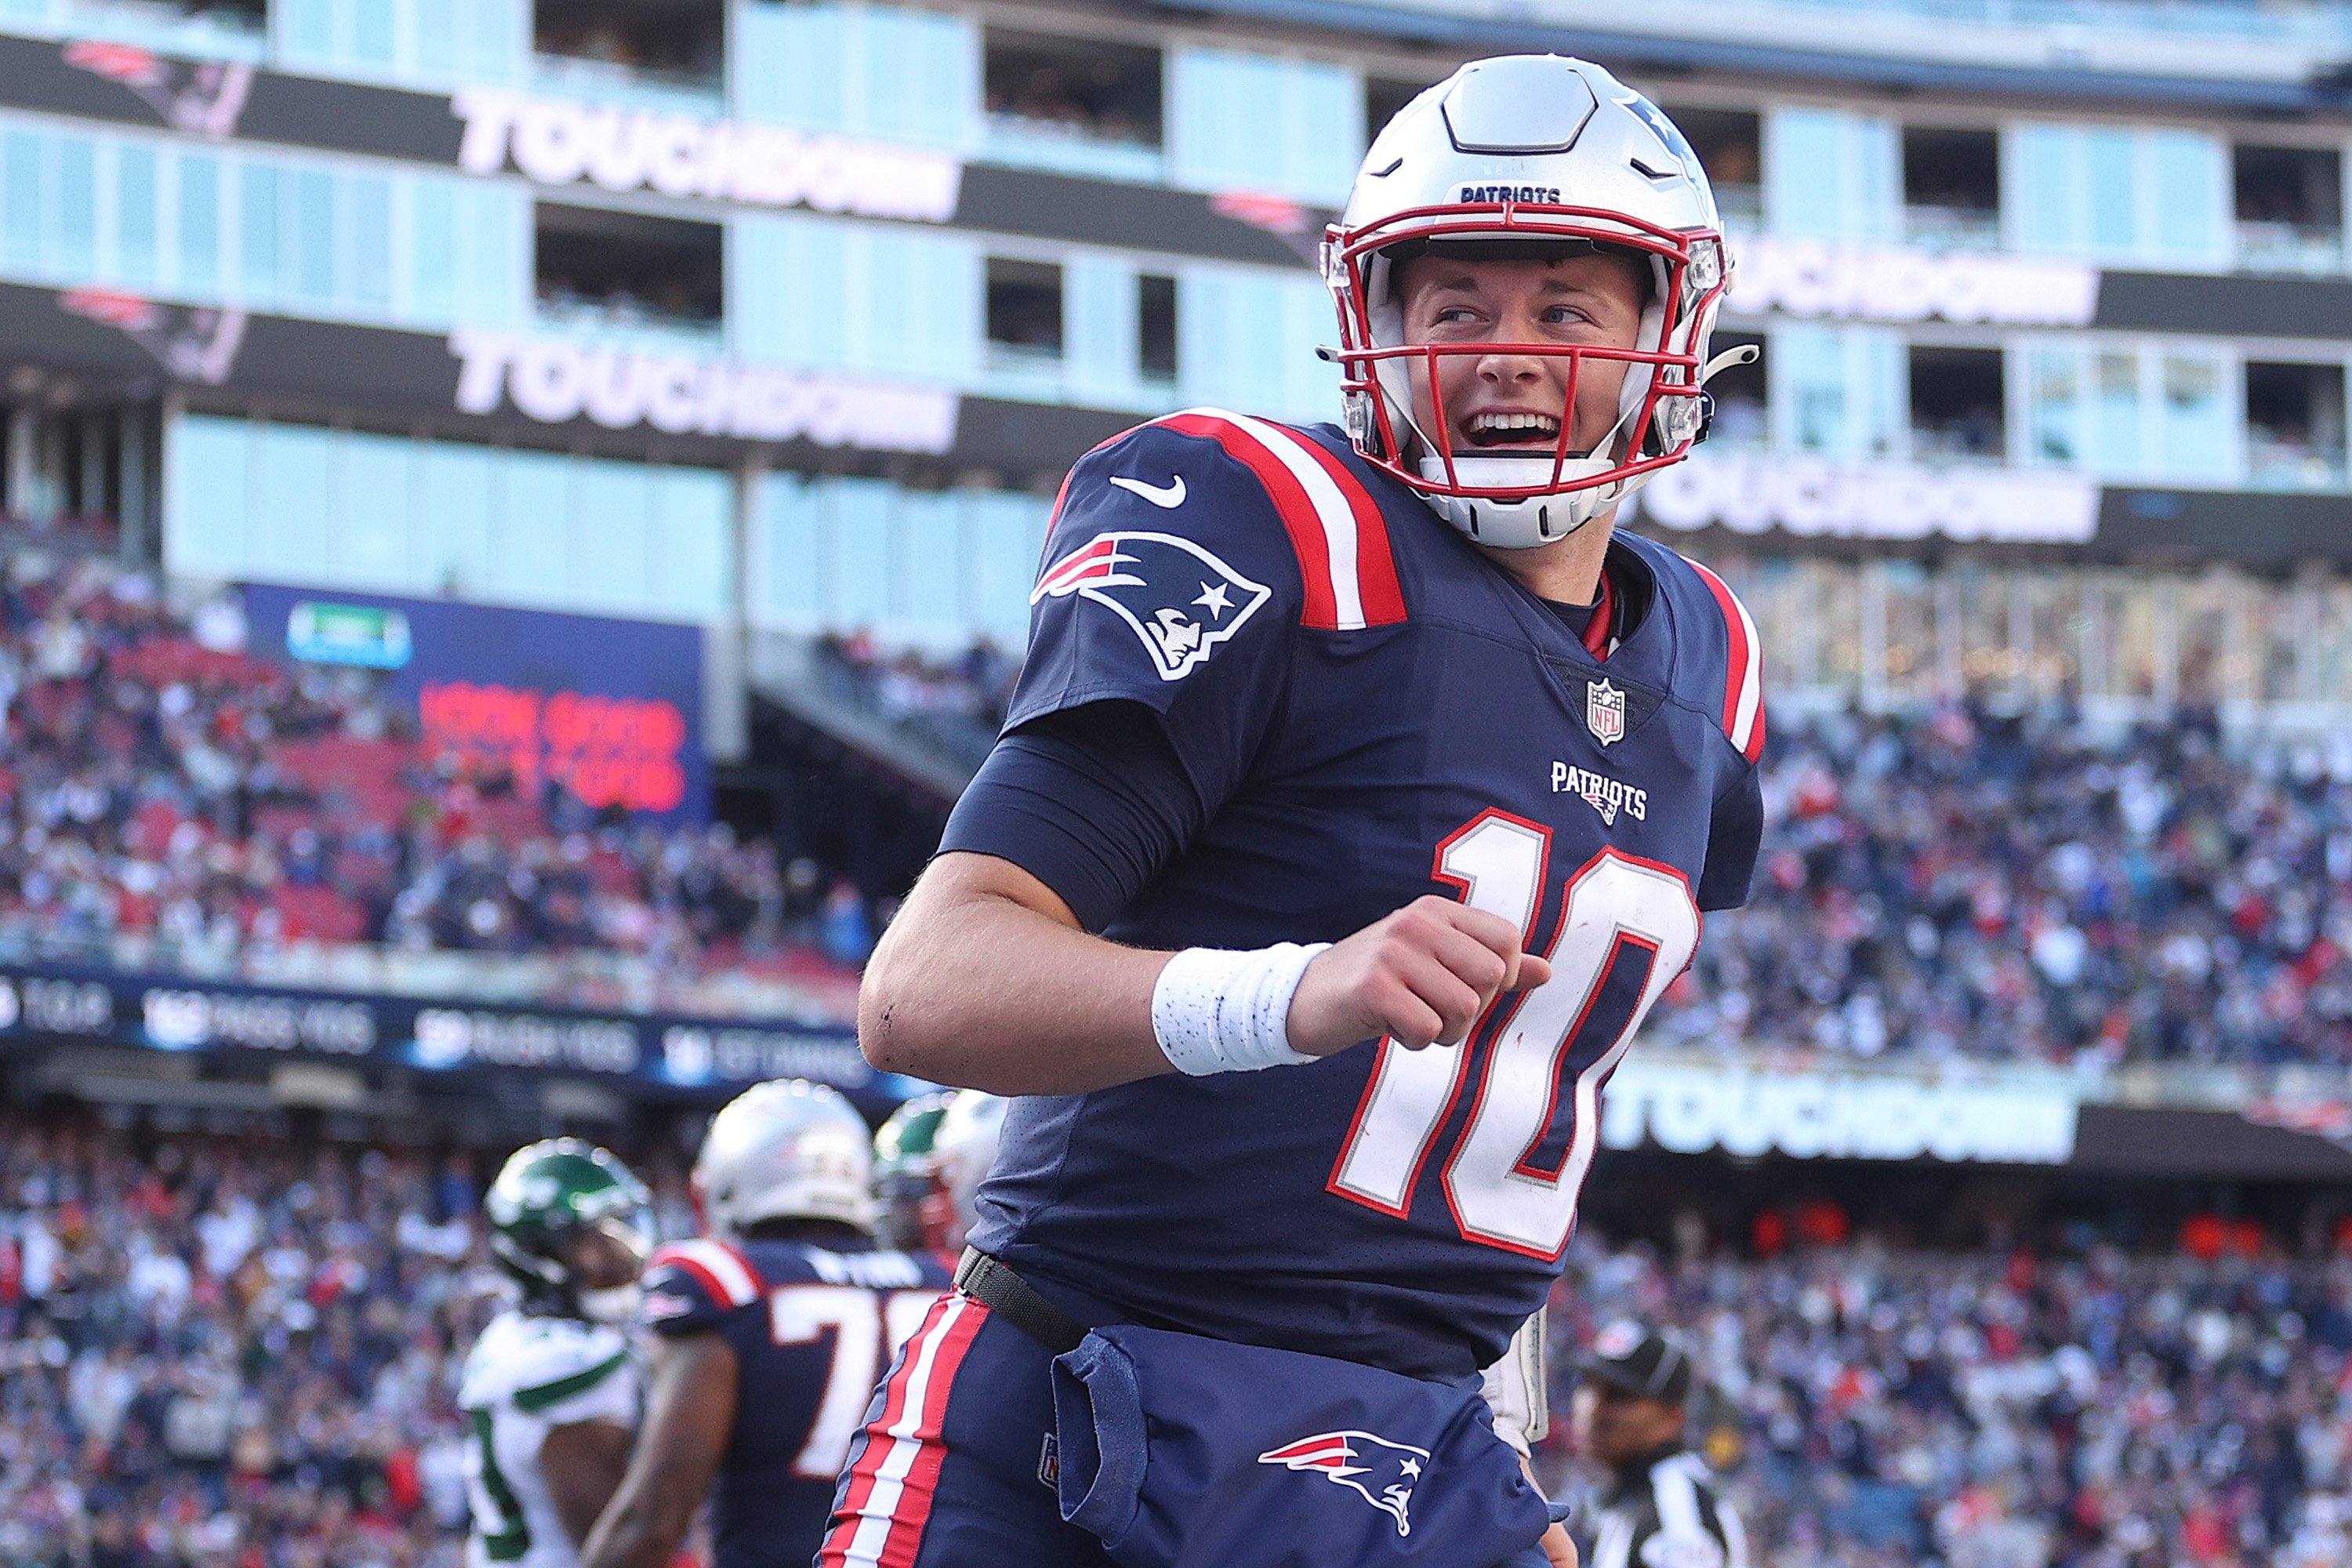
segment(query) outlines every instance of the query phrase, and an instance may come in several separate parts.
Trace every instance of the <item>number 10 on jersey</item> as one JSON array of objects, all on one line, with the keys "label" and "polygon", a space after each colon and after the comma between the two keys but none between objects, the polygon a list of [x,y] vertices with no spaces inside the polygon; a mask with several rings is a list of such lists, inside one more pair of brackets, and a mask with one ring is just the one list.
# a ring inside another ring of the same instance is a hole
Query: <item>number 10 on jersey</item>
[{"label": "number 10 on jersey", "polygon": [[[1698,942],[1702,921],[1687,879],[1675,869],[1605,847],[1567,879],[1549,949],[1554,976],[1542,986],[1499,997],[1460,1043],[1410,1050],[1387,1039],[1328,1184],[1334,1193],[1400,1218],[1408,1218],[1420,1175],[1475,1066],[1476,1079],[1471,1110],[1443,1169],[1443,1189],[1455,1226],[1470,1240],[1546,1259],[1559,1257],[1573,1227],[1579,1191],[1597,1148],[1599,1093],[1651,1005],[1687,964]],[[1441,841],[1433,875],[1458,889],[1465,903],[1511,921],[1530,952],[1545,895],[1552,835],[1546,826],[1491,809]],[[1554,1134],[1563,1092],[1570,1097],[1565,1147]]]}]

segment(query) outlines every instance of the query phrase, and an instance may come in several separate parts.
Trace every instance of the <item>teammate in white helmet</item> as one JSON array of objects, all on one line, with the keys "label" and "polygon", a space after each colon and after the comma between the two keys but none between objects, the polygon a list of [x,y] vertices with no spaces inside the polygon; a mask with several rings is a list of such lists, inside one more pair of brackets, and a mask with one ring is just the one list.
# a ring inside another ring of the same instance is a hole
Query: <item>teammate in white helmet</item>
[{"label": "teammate in white helmet", "polygon": [[467,1549],[469,1568],[517,1563],[522,1568],[573,1568],[578,1548],[619,1481],[639,1412],[643,1381],[628,1331],[639,1300],[636,1281],[650,1238],[645,1188],[612,1154],[574,1138],[532,1143],[509,1158],[484,1200],[495,1259],[520,1288],[520,1303],[491,1320],[467,1357],[457,1398],[470,1428],[465,1461],[473,1522]]},{"label": "teammate in white helmet", "polygon": [[1709,337],[1731,266],[1704,171],[1666,116],[1597,66],[1555,56],[1479,60],[1414,99],[1376,138],[1323,252],[1339,320],[1345,425],[1298,428],[1215,409],[1155,419],[1081,459],[1055,513],[1010,721],[865,975],[860,1041],[877,1067],[1013,1097],[950,1308],[918,1335],[870,1410],[821,1561],[924,1568],[1413,1562],[1486,1568],[1574,1556],[1514,1457],[1544,1422],[1530,1322],[1554,1283],[1597,1141],[1601,1094],[1652,1004],[1692,959],[1705,911],[1744,901],[1760,836],[1761,669],[1751,621],[1718,577],[1616,524],[1623,499],[1705,435]]},{"label": "teammate in white helmet", "polygon": [[875,1248],[868,1128],[839,1092],[803,1080],[777,1080],[749,1089],[713,1118],[691,1175],[704,1237],[660,1248],[646,1270],[645,1319],[653,1337],[647,1416],[625,1478],[583,1554],[583,1568],[667,1568],[707,1496],[712,1503],[713,1568],[805,1568],[818,1547],[832,1491],[867,1394],[887,1363],[946,1289],[949,1271],[940,1259]]}]

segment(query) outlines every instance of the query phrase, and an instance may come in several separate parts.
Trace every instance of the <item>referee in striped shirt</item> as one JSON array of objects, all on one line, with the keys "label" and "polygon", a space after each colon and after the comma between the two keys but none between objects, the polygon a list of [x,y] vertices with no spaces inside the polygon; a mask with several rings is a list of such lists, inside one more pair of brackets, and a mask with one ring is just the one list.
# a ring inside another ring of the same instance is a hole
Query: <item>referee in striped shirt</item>
[{"label": "referee in striped shirt", "polygon": [[1622,1322],[1604,1330],[1580,1365],[1581,1377],[1570,1407],[1578,1451],[1606,1468],[1610,1476],[1590,1517],[1595,1532],[1582,1559],[1587,1568],[1749,1568],[1741,1523],[1703,1458],[1687,1447],[1685,1434],[1694,1374],[1688,1352],[1664,1336]]}]

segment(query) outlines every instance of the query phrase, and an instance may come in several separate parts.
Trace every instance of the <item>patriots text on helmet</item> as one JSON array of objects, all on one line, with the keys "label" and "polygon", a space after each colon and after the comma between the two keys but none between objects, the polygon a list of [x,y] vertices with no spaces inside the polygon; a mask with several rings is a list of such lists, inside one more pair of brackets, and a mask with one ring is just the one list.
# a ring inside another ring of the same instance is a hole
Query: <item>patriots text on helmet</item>
[{"label": "patriots text on helmet", "polygon": [[1524,184],[1465,184],[1460,186],[1455,200],[1464,205],[1504,203],[1526,203],[1556,205],[1566,205],[1560,188],[1556,186]]}]

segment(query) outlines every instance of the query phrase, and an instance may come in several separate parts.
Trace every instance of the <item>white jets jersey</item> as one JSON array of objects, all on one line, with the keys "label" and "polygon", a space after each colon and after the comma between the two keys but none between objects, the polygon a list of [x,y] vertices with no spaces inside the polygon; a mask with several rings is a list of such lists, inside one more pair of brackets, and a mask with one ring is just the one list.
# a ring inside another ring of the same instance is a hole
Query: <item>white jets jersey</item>
[{"label": "white jets jersey", "polygon": [[541,1464],[541,1445],[549,1431],[584,1421],[604,1421],[634,1430],[640,1417],[644,1379],[633,1342],[621,1329],[573,1320],[527,1314],[509,1309],[489,1322],[466,1361],[458,1400],[470,1428],[465,1460],[473,1525],[467,1549],[468,1568],[519,1564],[520,1568],[573,1568],[578,1553],[556,1513]]}]

